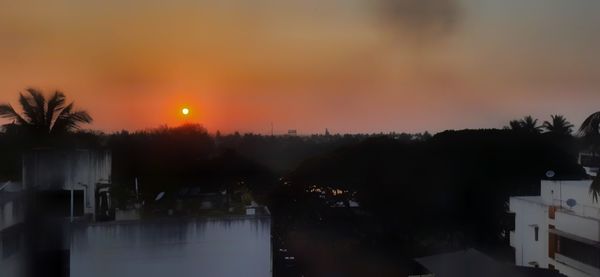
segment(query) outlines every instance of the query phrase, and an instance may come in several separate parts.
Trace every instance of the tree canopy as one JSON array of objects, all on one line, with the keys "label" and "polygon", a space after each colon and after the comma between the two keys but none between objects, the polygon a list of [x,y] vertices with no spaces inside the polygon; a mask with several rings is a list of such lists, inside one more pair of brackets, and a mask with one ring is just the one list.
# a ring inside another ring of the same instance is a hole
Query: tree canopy
[{"label": "tree canopy", "polygon": [[16,129],[16,131],[23,132],[36,137],[46,137],[59,134],[63,134],[74,130],[78,130],[82,124],[91,123],[93,119],[86,110],[76,110],[73,102],[67,103],[65,95],[62,92],[56,91],[47,98],[39,89],[28,88],[25,94],[19,93],[19,104],[22,111],[20,114],[10,103],[0,104],[0,117],[12,120],[12,123],[4,125],[5,129]]},{"label": "tree canopy", "polygon": [[542,127],[549,133],[561,136],[570,136],[572,133],[574,125],[569,122],[564,116],[560,115],[552,115],[551,117],[551,121],[544,121]]}]

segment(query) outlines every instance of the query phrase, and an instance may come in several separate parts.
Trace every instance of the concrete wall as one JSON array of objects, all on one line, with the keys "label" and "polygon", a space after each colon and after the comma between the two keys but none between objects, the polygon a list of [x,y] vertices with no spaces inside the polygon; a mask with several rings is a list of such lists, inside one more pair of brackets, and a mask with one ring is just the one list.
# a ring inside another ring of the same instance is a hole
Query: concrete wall
[{"label": "concrete wall", "polygon": [[[547,268],[549,263],[548,252],[548,208],[542,204],[540,197],[512,197],[510,200],[510,210],[516,212],[515,217],[515,232],[513,240],[515,251],[515,263],[519,266],[531,266],[530,262],[536,262],[541,268]],[[538,241],[535,240],[535,226],[538,226]]]},{"label": "concrete wall", "polygon": [[[16,203],[17,199],[13,201],[7,201],[3,203],[0,203],[0,276],[5,277],[20,277],[24,275],[24,264],[23,241],[19,241],[19,246],[16,252],[6,257],[4,255],[6,245],[3,244],[7,235],[7,228],[14,227],[18,224],[23,222],[23,212]],[[13,236],[6,238],[9,240],[22,240],[22,236],[12,237]]]},{"label": "concrete wall", "polygon": [[[544,202],[567,209],[576,214],[582,216],[596,218],[600,219],[600,203],[594,202],[589,190],[592,180],[568,181],[550,181],[544,180],[541,184],[541,195],[544,200]],[[574,199],[577,204],[570,208],[566,203],[568,199]]]},{"label": "concrete wall", "polygon": [[0,203],[0,231],[4,229],[14,225],[19,221],[18,219],[18,215],[15,214],[15,205],[14,201],[9,201],[4,203]]},{"label": "concrete wall", "polygon": [[[594,202],[592,197],[589,192],[589,188],[592,180],[582,180],[580,181],[542,181],[541,188],[542,197],[546,203],[560,207],[556,213],[556,218],[554,224],[557,229],[580,237],[600,242],[600,203]],[[577,205],[573,206],[566,205],[569,199],[574,199]]]},{"label": "concrete wall", "polygon": [[121,210],[117,209],[115,212],[115,220],[118,221],[122,221],[139,220],[141,216],[140,215],[140,210],[138,209],[125,210]]},{"label": "concrete wall", "polygon": [[[23,252],[15,255],[5,258],[0,254],[0,276],[5,277],[21,277],[25,276],[25,258]],[[1,246],[1,240],[0,243],[0,249],[2,249]]]},{"label": "concrete wall", "polygon": [[179,277],[198,276],[224,277],[229,276],[272,276],[270,218],[266,217],[251,216],[245,217],[205,219],[190,219],[182,220],[172,219],[148,222],[141,221],[122,223],[105,223],[80,226],[74,230],[70,244],[71,254],[71,277],[103,276],[124,277],[135,276],[154,277],[175,276]]},{"label": "concrete wall", "polygon": [[576,236],[595,241],[600,243],[600,220],[591,218],[583,217],[560,211],[556,213],[555,225],[558,230],[572,234],[576,235]]}]

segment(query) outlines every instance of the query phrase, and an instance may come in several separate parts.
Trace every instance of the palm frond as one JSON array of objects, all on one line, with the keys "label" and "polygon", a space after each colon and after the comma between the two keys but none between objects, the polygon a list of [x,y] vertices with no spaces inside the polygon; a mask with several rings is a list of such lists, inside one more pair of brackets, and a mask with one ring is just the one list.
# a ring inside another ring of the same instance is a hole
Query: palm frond
[{"label": "palm frond", "polygon": [[572,133],[574,125],[569,122],[564,116],[560,115],[552,115],[551,117],[552,121],[544,121],[543,125],[542,126],[545,130],[551,133],[559,135],[570,136]]},{"label": "palm frond", "polygon": [[31,96],[27,96],[20,93],[19,96],[19,102],[23,111],[24,116],[23,117],[26,121],[33,125],[37,124],[35,108],[35,104]]},{"label": "palm frond", "polygon": [[56,91],[48,101],[45,119],[46,121],[46,125],[50,127],[51,128],[53,124],[56,114],[60,112],[64,107],[65,102],[65,98],[64,94],[58,91]]},{"label": "palm frond", "polygon": [[94,120],[92,118],[87,111],[79,110],[72,113],[71,112],[71,117],[78,123],[90,123]]},{"label": "palm frond", "polygon": [[521,128],[521,124],[519,120],[511,120],[509,123],[509,129],[516,130],[522,129]]},{"label": "palm frond", "polygon": [[[595,155],[600,145],[600,112],[595,112],[586,118],[579,129],[578,133],[583,137],[586,144],[590,147],[592,151]],[[600,197],[600,174],[597,174],[591,183],[589,191],[592,196],[594,202],[597,202]]]},{"label": "palm frond", "polygon": [[2,118],[6,118],[11,119],[21,125],[28,125],[28,122],[15,111],[13,107],[9,104],[0,104],[0,117]]},{"label": "palm frond", "polygon": [[39,126],[43,130],[47,132],[49,131],[49,126],[46,126],[46,122],[45,118],[46,114],[46,100],[42,92],[33,88],[29,88],[26,90],[30,95],[31,99],[30,101],[34,107],[34,113],[35,121]]},{"label": "palm frond", "polygon": [[79,129],[79,125],[92,122],[92,118],[86,111],[78,110],[74,111],[74,103],[66,104],[66,99],[63,93],[56,91],[47,99],[41,91],[32,88],[28,88],[25,93],[20,93],[18,100],[22,110],[22,113],[17,112],[10,104],[0,104],[0,118],[5,118],[12,119],[15,124],[28,128],[28,133],[36,136],[45,137],[54,133],[65,133],[75,129]]},{"label": "palm frond", "polygon": [[53,133],[62,133],[71,130],[75,129],[79,129],[80,124],[85,123],[92,123],[92,117],[85,111],[78,110],[73,112],[74,104],[75,103],[71,103],[61,110],[54,123],[52,130]]},{"label": "palm frond", "polygon": [[533,118],[532,116],[525,116],[525,117],[519,120],[511,120],[509,123],[509,129],[525,133],[532,133],[539,134],[541,131],[542,127],[537,125],[538,121],[538,120]]},{"label": "palm frond", "polygon": [[554,129],[554,124],[549,122],[550,121],[544,121],[542,125],[542,127],[546,129],[546,130],[550,132],[554,131],[555,127]]},{"label": "palm frond", "polygon": [[554,125],[559,125],[564,127],[565,128],[571,129],[575,126],[569,122],[564,116],[560,115],[552,115],[551,117],[554,123]]},{"label": "palm frond", "polygon": [[579,130],[579,134],[585,136],[583,137],[598,136],[600,133],[600,112],[595,112],[586,118],[582,124]]}]

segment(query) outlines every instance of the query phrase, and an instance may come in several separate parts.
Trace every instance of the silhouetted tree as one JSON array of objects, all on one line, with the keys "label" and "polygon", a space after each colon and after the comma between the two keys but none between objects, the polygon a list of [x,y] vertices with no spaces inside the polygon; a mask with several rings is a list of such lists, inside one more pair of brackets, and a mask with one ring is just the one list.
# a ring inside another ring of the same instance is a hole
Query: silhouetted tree
[{"label": "silhouetted tree", "polygon": [[557,135],[562,136],[570,136],[572,132],[572,127],[573,129],[574,125],[567,121],[565,117],[561,115],[552,115],[551,118],[551,122],[545,120],[542,126],[542,127],[547,130],[547,132]]},{"label": "silhouetted tree", "polygon": [[[600,146],[600,112],[596,112],[587,117],[582,124],[579,131],[582,136],[585,143],[590,149],[594,155],[596,155]],[[592,194],[594,201],[598,202],[597,201],[600,196],[600,174],[597,174],[592,183],[590,187],[590,193]]]},{"label": "silhouetted tree", "polygon": [[74,102],[66,104],[65,94],[57,91],[52,94],[50,98],[46,99],[42,92],[32,88],[28,88],[26,94],[19,94],[19,103],[22,110],[22,114],[18,113],[10,104],[0,104],[0,117],[9,119],[13,121],[12,123],[5,125],[5,128],[18,128],[30,135],[42,138],[57,134],[62,134],[71,131],[79,129],[81,124],[92,122],[92,118],[86,111],[80,110],[74,110]]},{"label": "silhouetted tree", "polygon": [[533,116],[526,116],[522,119],[518,120],[512,120],[509,122],[509,126],[506,128],[516,131],[520,132],[537,134],[541,133],[542,127],[537,125],[538,120],[533,118],[531,117]]},{"label": "silhouetted tree", "polygon": [[505,129],[510,129],[514,131],[521,130],[521,124],[519,120],[512,120],[509,122],[509,126],[506,126]]},{"label": "silhouetted tree", "polygon": [[596,112],[587,117],[582,124],[579,130],[579,132],[585,140],[587,146],[591,147],[596,152],[600,146],[600,112]]},{"label": "silhouetted tree", "polygon": [[[331,187],[352,193],[363,209],[375,217],[384,227],[382,233],[373,236],[386,237],[384,245],[402,245],[396,249],[406,249],[406,241],[392,239],[395,235],[417,241],[418,236],[426,236],[440,232],[444,234],[461,233],[467,238],[463,242],[471,244],[480,242],[506,244],[500,234],[506,230],[502,219],[506,212],[506,203],[510,196],[539,194],[539,180],[550,167],[558,173],[557,178],[566,180],[579,179],[586,174],[576,162],[576,152],[571,152],[570,144],[563,140],[556,140],[549,136],[519,133],[508,130],[464,130],[441,132],[427,140],[403,139],[392,137],[373,137],[305,160],[292,172],[286,175],[286,181],[301,188],[290,188],[290,195],[297,191],[304,191],[311,186]],[[299,198],[282,202],[291,205],[302,202]],[[299,214],[306,214],[306,209],[298,208]],[[326,214],[325,209],[319,209],[319,215]],[[318,219],[318,225],[326,222]],[[416,226],[409,230],[405,226]]]}]

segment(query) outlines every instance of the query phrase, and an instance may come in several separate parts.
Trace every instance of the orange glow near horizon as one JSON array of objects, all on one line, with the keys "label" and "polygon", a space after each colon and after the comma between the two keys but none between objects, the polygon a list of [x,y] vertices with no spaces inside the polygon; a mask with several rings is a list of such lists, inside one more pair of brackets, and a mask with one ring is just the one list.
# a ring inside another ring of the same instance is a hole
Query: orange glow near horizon
[{"label": "orange glow near horizon", "polygon": [[[59,89],[80,109],[87,110],[95,121],[83,128],[104,131],[136,130],[193,123],[202,124],[211,132],[244,132],[285,134],[290,128],[305,134],[328,131],[336,133],[441,131],[447,129],[478,128],[501,128],[513,119],[531,115],[543,121],[553,114],[564,114],[575,126],[597,109],[600,101],[600,59],[595,59],[600,40],[592,26],[600,26],[600,1],[518,0],[494,1],[459,0],[289,1],[266,0],[256,5],[242,1],[189,1],[173,0],[167,5],[157,0],[141,4],[62,1],[32,5],[26,1],[5,1],[0,6],[0,101],[18,107],[18,94],[28,87],[41,88],[47,95]],[[0,125],[8,122],[0,117]]]}]

